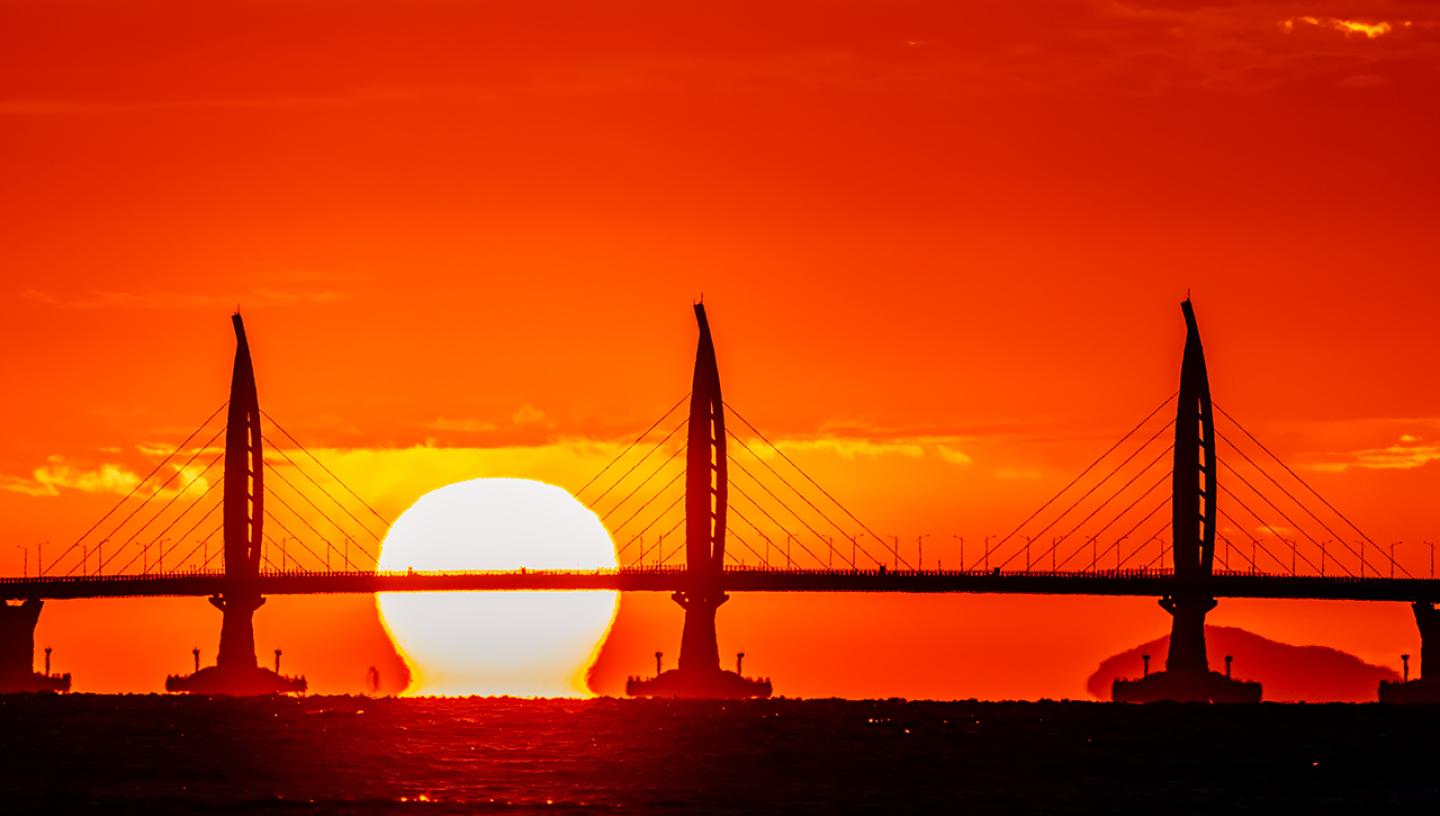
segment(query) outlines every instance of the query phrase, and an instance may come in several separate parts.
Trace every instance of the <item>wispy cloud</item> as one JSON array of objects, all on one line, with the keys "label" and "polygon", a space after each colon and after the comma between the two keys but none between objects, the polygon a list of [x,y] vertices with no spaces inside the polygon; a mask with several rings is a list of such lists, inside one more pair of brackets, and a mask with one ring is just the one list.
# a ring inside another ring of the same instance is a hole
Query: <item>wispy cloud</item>
[{"label": "wispy cloud", "polygon": [[436,431],[460,433],[488,433],[498,430],[499,426],[495,422],[473,419],[454,419],[441,417],[421,425],[426,429]]},{"label": "wispy cloud", "polygon": [[1429,443],[1416,434],[1402,434],[1394,444],[1325,455],[1310,463],[1309,468],[1323,472],[1344,472],[1352,469],[1375,470],[1407,470],[1422,467],[1433,461],[1440,460],[1440,445]]},{"label": "wispy cloud", "polygon": [[1287,33],[1293,33],[1298,28],[1310,27],[1335,31],[1347,36],[1359,36],[1368,39],[1375,39],[1389,34],[1398,28],[1413,28],[1413,21],[1403,20],[1393,24],[1387,20],[1368,21],[1304,15],[1287,18],[1280,23],[1281,29]]},{"label": "wispy cloud", "polygon": [[51,457],[51,463],[34,469],[29,477],[0,476],[0,487],[8,491],[39,497],[57,497],[63,489],[89,493],[103,493],[126,494],[140,482],[140,477],[129,469],[121,465],[108,463],[89,469],[75,467],[65,463],[58,457]]},{"label": "wispy cloud", "polygon": [[[127,495],[142,483],[137,471],[127,465],[116,462],[89,464],[74,463],[59,455],[50,455],[45,464],[32,470],[29,476],[0,475],[0,489],[36,497],[54,497],[67,490],[81,493]],[[181,493],[199,495],[209,488],[218,475],[213,468],[208,475],[202,454],[209,452],[212,458],[220,453],[218,449],[186,451],[188,465],[177,462],[171,464],[138,492],[139,497],[171,497]],[[142,457],[159,458],[170,454],[172,450],[139,445],[136,449]]]}]

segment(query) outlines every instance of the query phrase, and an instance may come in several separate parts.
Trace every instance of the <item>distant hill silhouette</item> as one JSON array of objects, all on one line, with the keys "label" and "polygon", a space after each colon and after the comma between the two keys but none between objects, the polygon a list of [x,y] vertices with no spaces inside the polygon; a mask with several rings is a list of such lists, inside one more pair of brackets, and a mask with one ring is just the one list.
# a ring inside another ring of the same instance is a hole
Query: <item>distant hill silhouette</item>
[{"label": "distant hill silhouette", "polygon": [[[1212,670],[1223,671],[1225,655],[1234,656],[1234,676],[1238,679],[1257,680],[1263,683],[1265,701],[1366,702],[1375,701],[1380,680],[1398,680],[1398,673],[1388,668],[1370,664],[1351,654],[1325,646],[1300,646],[1274,641],[1239,628],[1206,626],[1208,659]],[[1151,654],[1151,671],[1163,670],[1169,637],[1165,636],[1140,645],[1103,661],[1087,681],[1087,691],[1096,698],[1110,700],[1113,679],[1139,677],[1143,670],[1142,654]]]}]

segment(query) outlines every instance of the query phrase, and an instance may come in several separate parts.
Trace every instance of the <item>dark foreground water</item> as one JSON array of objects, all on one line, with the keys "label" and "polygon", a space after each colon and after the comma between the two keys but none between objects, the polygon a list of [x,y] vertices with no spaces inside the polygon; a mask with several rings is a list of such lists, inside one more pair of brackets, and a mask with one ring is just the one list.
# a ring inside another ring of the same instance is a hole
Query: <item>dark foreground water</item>
[{"label": "dark foreground water", "polygon": [[826,812],[853,811],[1112,813],[1119,811],[1210,813],[1373,812],[1380,808],[1440,813],[1440,708],[1367,705],[1121,706],[1107,704],[777,700],[737,703],[636,701],[399,700],[340,697],[241,700],[80,696],[0,696],[0,814],[33,812],[518,813]]}]

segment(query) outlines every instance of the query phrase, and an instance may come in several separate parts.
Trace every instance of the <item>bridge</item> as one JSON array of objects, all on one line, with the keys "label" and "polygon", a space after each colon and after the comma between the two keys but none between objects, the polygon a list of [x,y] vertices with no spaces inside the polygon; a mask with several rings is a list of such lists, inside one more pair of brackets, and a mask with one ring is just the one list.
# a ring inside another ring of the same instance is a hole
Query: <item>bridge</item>
[{"label": "bridge", "polygon": [[[740,567],[728,567],[721,571],[722,587],[733,592],[835,592],[1007,594],[1155,597],[1189,589],[1206,591],[1218,598],[1410,602],[1417,598],[1440,603],[1440,579],[1398,579],[1218,572],[1201,582],[1186,584],[1170,569],[1127,569],[1109,572],[1050,572],[1041,570],[979,571],[932,569],[906,570]],[[260,573],[252,584],[262,595],[369,594],[378,592],[475,591],[575,591],[676,592],[685,588],[690,577],[686,566],[630,567],[607,570],[448,571],[293,571]],[[225,591],[230,580],[223,572],[181,574],[14,578],[0,579],[0,598],[56,600],[152,597],[209,597]]]},{"label": "bridge", "polygon": [[[1197,320],[1189,300],[1181,305],[1187,333],[1179,388],[1008,534],[960,545],[958,563],[925,567],[921,536],[911,563],[896,537],[880,536],[722,397],[714,344],[704,306],[696,305],[699,336],[692,388],[576,493],[605,523],[617,543],[618,569],[590,571],[392,572],[378,570],[378,548],[389,523],[260,406],[254,368],[242,318],[235,314],[236,352],[229,398],[95,524],[32,575],[1,577],[0,612],[0,690],[65,690],[70,677],[33,672],[33,631],[44,602],[85,598],[204,596],[223,616],[216,665],[167,680],[175,692],[243,694],[301,691],[306,681],[260,667],[255,657],[252,617],[270,595],[434,591],[600,590],[669,592],[686,613],[678,668],[628,684],[632,695],[730,697],[767,696],[771,684],[720,669],[716,635],[717,612],[733,592],[874,592],[1155,596],[1173,621],[1165,670],[1114,685],[1116,700],[1258,701],[1261,685],[1209,671],[1203,619],[1222,597],[1404,602],[1412,604],[1422,639],[1420,675],[1379,689],[1382,700],[1440,700],[1440,682],[1425,679],[1424,665],[1438,665],[1440,580],[1416,577],[1212,399]],[[279,431],[279,445],[261,425]]]}]

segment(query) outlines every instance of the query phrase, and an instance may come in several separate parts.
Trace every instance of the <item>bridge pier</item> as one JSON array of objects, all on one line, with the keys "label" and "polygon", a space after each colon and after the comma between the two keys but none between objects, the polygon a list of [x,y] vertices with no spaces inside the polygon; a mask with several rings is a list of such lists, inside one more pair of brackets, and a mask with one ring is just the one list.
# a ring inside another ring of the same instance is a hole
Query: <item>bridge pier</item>
[{"label": "bridge pier", "polygon": [[253,627],[253,614],[266,600],[257,594],[239,593],[212,596],[208,601],[222,612],[222,629],[216,665],[199,669],[191,675],[171,675],[166,678],[166,691],[218,695],[245,696],[306,691],[308,684],[304,677],[287,677],[258,665],[255,650]]},{"label": "bridge pier", "polygon": [[1260,702],[1262,689],[1260,682],[1233,680],[1228,674],[1209,670],[1204,630],[1206,614],[1218,605],[1213,597],[1202,595],[1178,595],[1163,597],[1159,603],[1172,617],[1172,627],[1165,670],[1134,680],[1116,679],[1112,685],[1112,699],[1117,702]]},{"label": "bridge pier", "polygon": [[12,692],[69,691],[71,684],[70,674],[55,675],[36,673],[34,669],[34,632],[44,602],[32,597],[16,606],[0,600],[0,692]]},{"label": "bridge pier", "polygon": [[702,595],[680,591],[671,597],[686,611],[678,669],[660,672],[657,664],[657,676],[649,679],[632,677],[627,680],[626,694],[632,696],[691,698],[734,698],[769,697],[773,690],[769,680],[746,678],[739,673],[740,661],[735,672],[722,669],[720,665],[716,629],[716,616],[718,609],[729,598],[726,594]]},{"label": "bridge pier", "polygon": [[1379,684],[1378,697],[1381,702],[1401,703],[1414,702],[1433,703],[1440,702],[1440,671],[1433,677],[1425,677],[1426,666],[1440,670],[1440,610],[1436,609],[1435,602],[1417,601],[1412,604],[1412,608],[1421,639],[1420,661],[1416,678],[1412,680],[1407,678],[1397,682],[1383,681]]}]

